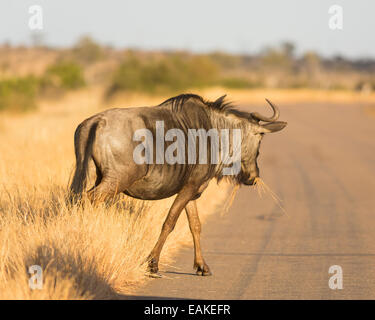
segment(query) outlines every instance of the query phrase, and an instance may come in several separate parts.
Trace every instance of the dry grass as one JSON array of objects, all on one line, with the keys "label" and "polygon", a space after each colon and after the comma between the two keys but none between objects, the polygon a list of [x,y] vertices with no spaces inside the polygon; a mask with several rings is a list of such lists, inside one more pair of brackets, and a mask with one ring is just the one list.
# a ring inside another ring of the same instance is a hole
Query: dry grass
[{"label": "dry grass", "polygon": [[[83,208],[67,209],[64,200],[68,181],[74,164],[73,143],[73,133],[77,125],[85,118],[104,107],[100,103],[103,92],[96,88],[89,88],[69,94],[59,101],[42,101],[40,112],[23,115],[2,114],[0,118],[0,299],[104,299],[117,298],[119,294],[133,293],[136,288],[149,280],[144,276],[145,266],[143,262],[158,237],[164,218],[173,199],[153,202],[140,202],[124,196],[115,204],[109,207],[101,206],[94,208],[88,204]],[[374,95],[363,96],[353,93],[333,93],[299,90],[272,90],[230,91],[218,88],[199,92],[207,98],[214,99],[226,92],[231,100],[241,103],[264,103],[264,97],[277,97],[276,101],[318,101],[322,100],[347,101],[358,99],[369,102],[375,101]],[[184,213],[162,252],[161,268],[172,263],[174,254],[180,246],[192,242]],[[218,187],[213,183],[198,202],[202,220],[215,211],[218,204],[225,204],[225,211],[232,200],[228,198],[228,185]],[[159,104],[165,97],[147,97],[136,95],[119,96],[105,107],[147,105]],[[44,290],[29,290],[28,281],[30,276],[27,272],[28,267],[35,264],[42,265],[44,272]]]},{"label": "dry grass", "polygon": [[[103,205],[94,208],[87,203],[84,208],[79,207],[67,208],[64,201],[68,182],[74,164],[73,143],[73,132],[78,123],[101,107],[98,103],[100,92],[90,89],[75,94],[57,103],[44,102],[40,112],[23,116],[3,115],[0,120],[0,299],[103,299],[118,298],[118,294],[132,293],[136,287],[149,280],[144,276],[145,266],[143,262],[157,239],[165,216],[173,199],[158,201],[138,201],[122,195],[115,204],[108,206]],[[161,266],[171,263],[173,255],[180,246],[192,242],[184,213],[162,252]],[[211,185],[198,204],[200,208],[202,220],[209,214],[214,212],[217,205],[224,201],[227,195],[227,186]],[[35,264],[43,267],[43,290],[31,290],[28,284],[29,278],[28,267]]]}]

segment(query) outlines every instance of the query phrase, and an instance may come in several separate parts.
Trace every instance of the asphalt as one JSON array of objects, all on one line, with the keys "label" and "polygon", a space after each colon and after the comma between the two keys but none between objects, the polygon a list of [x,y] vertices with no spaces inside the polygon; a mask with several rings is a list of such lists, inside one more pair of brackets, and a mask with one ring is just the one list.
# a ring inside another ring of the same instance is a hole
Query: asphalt
[{"label": "asphalt", "polygon": [[[212,277],[198,277],[193,271],[193,246],[182,249],[176,257],[175,267],[160,267],[164,278],[152,280],[148,285],[140,289],[133,298],[186,299],[375,299],[375,118],[368,111],[368,106],[363,104],[341,104],[305,103],[280,105],[281,113],[280,119],[288,122],[288,127],[281,132],[267,135],[262,142],[259,159],[261,177],[283,201],[283,205],[288,215],[283,215],[281,210],[268,194],[260,198],[253,187],[241,187],[227,215],[213,214],[202,227],[202,244],[204,256],[213,273]],[[334,290],[329,287],[329,267],[336,265],[342,268],[343,288]],[[242,106],[244,110],[255,110],[249,106]],[[256,108],[264,113],[266,109]]]}]

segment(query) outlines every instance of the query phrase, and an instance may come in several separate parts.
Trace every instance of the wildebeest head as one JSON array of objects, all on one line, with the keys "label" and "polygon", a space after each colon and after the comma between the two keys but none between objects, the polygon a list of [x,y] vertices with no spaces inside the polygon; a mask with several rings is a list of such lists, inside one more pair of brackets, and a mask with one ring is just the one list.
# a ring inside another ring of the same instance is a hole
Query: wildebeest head
[{"label": "wildebeest head", "polygon": [[[273,115],[270,117],[266,117],[255,112],[250,114],[249,124],[247,127],[246,137],[243,143],[242,148],[241,171],[237,179],[241,183],[247,185],[253,185],[259,176],[259,168],[257,162],[257,160],[259,153],[260,144],[264,134],[276,132],[282,130],[287,124],[286,122],[276,121],[279,117],[279,111],[277,107],[268,100],[265,100],[269,103],[273,110]],[[260,121],[266,122],[263,125]]]}]

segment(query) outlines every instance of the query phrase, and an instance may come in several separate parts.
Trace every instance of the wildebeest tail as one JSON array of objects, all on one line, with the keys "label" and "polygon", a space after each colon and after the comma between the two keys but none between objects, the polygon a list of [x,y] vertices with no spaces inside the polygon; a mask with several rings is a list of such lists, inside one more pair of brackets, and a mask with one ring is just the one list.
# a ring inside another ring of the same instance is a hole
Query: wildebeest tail
[{"label": "wildebeest tail", "polygon": [[90,160],[92,160],[93,145],[95,140],[97,130],[101,123],[102,119],[96,119],[93,121],[85,121],[78,126],[75,132],[74,139],[75,154],[76,158],[76,163],[75,170],[72,182],[70,188],[70,199],[72,203],[76,202],[76,201],[81,199],[82,193],[85,189],[87,184],[89,164]]}]

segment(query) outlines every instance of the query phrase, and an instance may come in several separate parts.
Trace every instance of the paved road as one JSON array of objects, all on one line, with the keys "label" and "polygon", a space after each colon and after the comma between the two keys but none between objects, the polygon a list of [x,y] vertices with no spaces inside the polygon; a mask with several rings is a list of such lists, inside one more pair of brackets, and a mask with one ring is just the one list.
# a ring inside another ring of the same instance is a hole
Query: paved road
[{"label": "paved road", "polygon": [[[375,118],[365,112],[365,105],[339,105],[305,104],[301,105],[286,105],[281,107],[281,120],[287,120],[290,125],[281,133],[276,133],[265,137],[262,143],[259,162],[262,177],[283,200],[289,217],[279,217],[280,210],[268,195],[260,199],[252,187],[241,188],[228,214],[223,217],[213,215],[203,227],[202,242],[205,258],[214,273],[212,277],[199,277],[192,274],[193,247],[183,249],[178,256],[175,264],[178,269],[167,267],[161,270],[166,278],[153,280],[149,285],[138,292],[137,297],[219,299],[375,299]],[[340,265],[343,271],[343,290],[331,290],[328,286],[328,268],[333,265]]]}]

